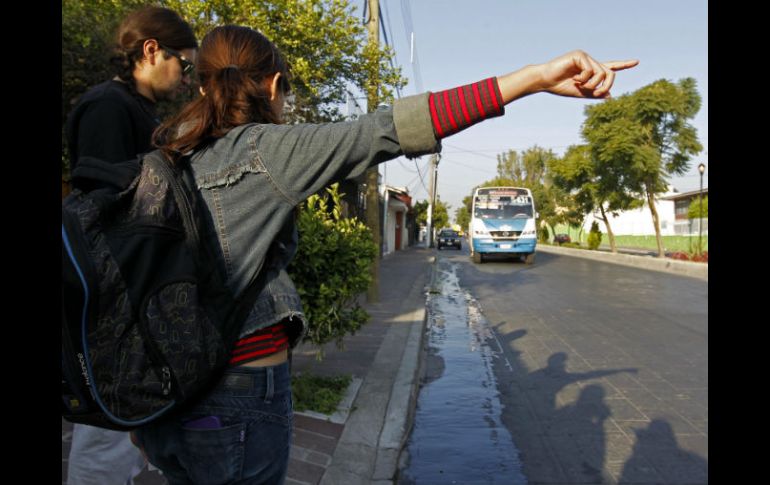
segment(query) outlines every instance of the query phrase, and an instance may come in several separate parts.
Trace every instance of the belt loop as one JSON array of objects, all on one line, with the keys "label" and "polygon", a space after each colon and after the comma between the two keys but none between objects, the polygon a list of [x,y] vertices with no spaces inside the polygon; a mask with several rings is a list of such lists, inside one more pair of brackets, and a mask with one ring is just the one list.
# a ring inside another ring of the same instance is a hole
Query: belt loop
[{"label": "belt loop", "polygon": [[266,388],[265,403],[269,404],[272,400],[274,393],[274,378],[273,367],[266,367],[266,378],[267,376]]}]

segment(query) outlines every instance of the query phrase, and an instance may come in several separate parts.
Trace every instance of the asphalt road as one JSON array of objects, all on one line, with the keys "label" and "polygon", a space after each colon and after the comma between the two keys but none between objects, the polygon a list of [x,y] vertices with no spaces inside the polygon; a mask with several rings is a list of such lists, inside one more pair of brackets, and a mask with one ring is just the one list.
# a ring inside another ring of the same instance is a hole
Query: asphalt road
[{"label": "asphalt road", "polygon": [[456,263],[460,286],[475,298],[494,332],[491,347],[497,349],[494,370],[503,407],[502,420],[519,451],[525,477],[530,484],[625,483],[695,484],[708,482],[708,282],[697,279],[566,256],[538,252],[534,266],[508,259],[473,265],[465,244],[462,251],[440,250],[439,264]]}]

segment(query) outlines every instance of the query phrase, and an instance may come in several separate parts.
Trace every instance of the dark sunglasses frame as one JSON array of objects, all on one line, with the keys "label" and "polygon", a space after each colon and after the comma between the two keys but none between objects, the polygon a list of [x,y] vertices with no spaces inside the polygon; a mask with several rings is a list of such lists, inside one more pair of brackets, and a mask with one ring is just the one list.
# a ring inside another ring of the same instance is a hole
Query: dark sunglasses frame
[{"label": "dark sunglasses frame", "polygon": [[178,51],[165,46],[161,44],[158,44],[160,48],[164,50],[179,60],[182,68],[183,75],[189,74],[193,71],[195,67],[194,63],[187,59]]}]

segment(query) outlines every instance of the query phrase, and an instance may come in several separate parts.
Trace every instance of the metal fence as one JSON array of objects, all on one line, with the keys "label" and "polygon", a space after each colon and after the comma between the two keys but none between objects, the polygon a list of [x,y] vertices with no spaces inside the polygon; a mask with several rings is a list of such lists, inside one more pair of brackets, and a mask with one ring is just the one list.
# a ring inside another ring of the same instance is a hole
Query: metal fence
[{"label": "metal fence", "polygon": [[699,219],[691,219],[684,221],[675,222],[674,229],[676,235],[696,235],[700,234],[700,225],[702,220],[703,228],[702,235],[708,235],[708,218]]}]

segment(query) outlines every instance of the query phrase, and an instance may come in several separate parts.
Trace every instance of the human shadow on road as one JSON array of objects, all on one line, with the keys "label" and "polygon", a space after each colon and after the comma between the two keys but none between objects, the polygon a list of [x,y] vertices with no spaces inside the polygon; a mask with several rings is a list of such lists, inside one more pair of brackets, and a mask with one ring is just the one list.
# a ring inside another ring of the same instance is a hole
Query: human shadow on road
[{"label": "human shadow on road", "polygon": [[604,429],[604,421],[611,416],[611,409],[604,403],[605,391],[600,385],[592,384],[582,389],[578,398],[575,402],[555,410],[550,421],[550,428],[545,431],[555,442],[554,450],[565,473],[572,483],[603,483],[608,477],[603,475],[606,444]]},{"label": "human shadow on road", "polygon": [[566,352],[556,352],[550,356],[546,367],[530,372],[525,378],[526,388],[536,392],[538,401],[543,407],[537,406],[546,418],[556,411],[556,395],[565,387],[581,381],[600,378],[623,372],[636,373],[638,369],[632,368],[610,369],[603,369],[584,372],[567,372],[567,362],[568,358]]},{"label": "human shadow on road", "polygon": [[670,424],[662,419],[653,419],[646,428],[635,429],[636,439],[631,456],[624,465],[618,483],[622,484],[659,483],[675,483],[704,484],[708,482],[708,462],[696,454],[680,448]]},{"label": "human shadow on road", "polygon": [[[525,474],[531,483],[602,483],[609,478],[604,469],[606,451],[605,420],[611,416],[611,411],[604,401],[606,393],[602,385],[594,383],[585,386],[573,400],[564,398],[572,403],[558,407],[557,397],[562,390],[572,384],[625,372],[636,373],[638,369],[628,368],[591,370],[584,372],[568,372],[567,367],[568,355],[564,352],[556,352],[549,357],[545,367],[529,372],[514,350],[513,368],[514,377],[510,385],[500,389],[507,407],[503,418],[522,453]],[[521,337],[527,331],[523,330],[516,337]]]}]

